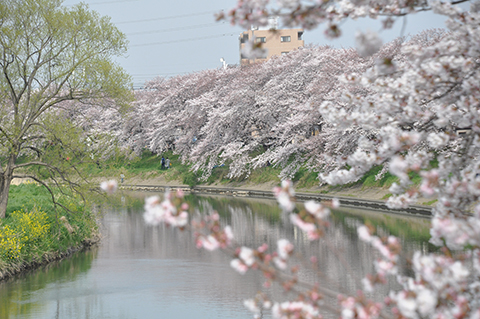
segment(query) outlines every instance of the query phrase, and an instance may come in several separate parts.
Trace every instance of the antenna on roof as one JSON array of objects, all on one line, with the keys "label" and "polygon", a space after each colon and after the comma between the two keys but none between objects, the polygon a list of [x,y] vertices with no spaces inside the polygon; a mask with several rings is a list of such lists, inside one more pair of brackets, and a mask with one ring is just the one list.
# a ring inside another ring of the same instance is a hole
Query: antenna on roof
[{"label": "antenna on roof", "polygon": [[220,58],[220,62],[222,62],[223,66],[224,71],[227,67],[227,65],[228,65],[223,57]]}]

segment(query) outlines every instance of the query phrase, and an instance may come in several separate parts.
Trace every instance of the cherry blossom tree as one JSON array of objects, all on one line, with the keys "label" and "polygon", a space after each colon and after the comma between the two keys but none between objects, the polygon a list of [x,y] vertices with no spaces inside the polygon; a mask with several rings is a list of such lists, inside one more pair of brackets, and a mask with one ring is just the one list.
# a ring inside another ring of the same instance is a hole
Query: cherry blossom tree
[{"label": "cherry blossom tree", "polygon": [[[310,47],[292,52],[286,56],[275,58],[263,64],[252,67],[233,68],[207,71],[166,80],[159,78],[149,83],[145,90],[137,93],[137,106],[133,112],[125,133],[138,132],[134,139],[142,141],[139,146],[130,144],[137,152],[147,146],[152,152],[160,152],[173,146],[183,158],[195,164],[193,169],[203,171],[206,178],[216,165],[228,163],[230,168],[230,176],[248,175],[251,170],[264,165],[268,161],[285,169],[283,176],[292,176],[297,168],[307,162],[308,149],[323,153],[321,145],[333,134],[313,103],[332,98],[330,94],[339,90],[341,83],[335,80],[339,74],[351,69],[363,69],[372,62],[359,57],[354,50],[338,50],[327,47]],[[355,140],[359,135],[350,130],[340,133],[339,137],[351,136]],[[324,163],[320,161],[310,166],[319,171]],[[133,135],[123,134],[125,141],[131,141]],[[299,158],[292,163],[288,162],[291,155]],[[251,153],[260,151],[260,155],[252,158]]]},{"label": "cherry blossom tree", "polygon": [[[343,294],[321,285],[302,282],[297,276],[298,269],[290,264],[290,257],[295,248],[289,241],[279,240],[276,248],[265,245],[256,248],[238,245],[230,227],[221,225],[218,214],[213,213],[200,219],[189,217],[189,208],[182,200],[182,194],[167,193],[165,200],[155,197],[146,200],[145,219],[150,224],[166,223],[171,226],[193,231],[196,235],[197,247],[209,250],[221,249],[232,255],[231,266],[241,274],[251,271],[259,271],[264,274],[266,287],[276,282],[289,293],[289,301],[275,301],[264,293],[243,302],[257,317],[268,308],[274,318],[319,318],[329,312],[344,318],[478,318],[480,314],[478,280],[480,276],[480,262],[478,229],[480,225],[478,147],[478,59],[474,24],[461,13],[452,14],[453,19],[468,21],[473,24],[457,28],[461,34],[469,35],[462,46],[451,46],[459,36],[458,32],[429,31],[404,42],[398,41],[386,45],[371,57],[360,58],[351,51],[331,51],[324,55],[344,61],[357,59],[357,66],[342,66],[338,60],[325,70],[333,70],[331,78],[320,71],[311,76],[304,96],[290,101],[296,105],[277,104],[274,100],[281,98],[281,93],[271,93],[278,88],[290,89],[282,80],[283,72],[270,71],[268,79],[256,78],[259,68],[230,71],[228,90],[217,93],[220,86],[214,86],[193,99],[205,112],[205,126],[200,126],[200,139],[205,145],[193,145],[194,156],[200,156],[201,148],[209,150],[211,158],[222,158],[222,154],[241,165],[256,164],[267,158],[281,160],[284,152],[290,156],[300,154],[295,162],[319,168],[322,180],[331,184],[346,183],[357,179],[375,165],[382,165],[400,180],[390,188],[395,195],[388,201],[392,208],[405,206],[413,202],[417,193],[438,198],[438,204],[433,210],[431,242],[441,247],[440,253],[433,254],[415,253],[412,260],[413,277],[398,271],[403,262],[399,240],[393,236],[382,237],[375,234],[374,229],[364,226],[358,228],[359,238],[379,251],[374,263],[374,271],[363,278],[363,292]],[[324,203],[306,202],[303,209],[296,211],[294,203],[294,192],[290,183],[284,182],[275,191],[279,203],[294,224],[312,241],[324,238],[328,224],[329,206],[337,207],[339,202]],[[260,126],[254,131],[240,130],[233,121],[246,125],[255,123],[256,115],[263,112],[275,112],[264,136]],[[370,293],[386,283],[390,277],[396,280],[401,287],[390,292],[385,300],[368,298]],[[292,138],[305,133],[311,124],[322,124],[318,135],[292,143]],[[256,159],[241,157],[247,153],[261,145],[268,149]],[[419,188],[412,186],[410,175],[414,171],[424,179]],[[304,80],[309,77],[297,70],[286,76]],[[282,69],[287,69],[283,58],[262,65],[279,63]],[[237,76],[248,81],[248,85],[240,86]],[[337,299],[337,306],[325,300]],[[254,141],[259,137],[264,139],[262,143]],[[465,128],[463,136],[456,132]],[[311,56],[322,56],[320,51]],[[288,134],[270,134],[283,131]]]},{"label": "cherry blossom tree", "polygon": [[[340,50],[327,47],[319,47],[292,53],[287,56],[296,62],[290,67],[291,71],[271,80],[266,86],[264,101],[266,109],[275,109],[283,117],[277,119],[271,129],[276,137],[271,148],[257,159],[257,163],[262,163],[267,158],[272,163],[277,163],[285,167],[281,175],[285,178],[292,178],[297,169],[306,163],[314,171],[325,170],[328,159],[322,154],[349,154],[348,148],[353,146],[359,135],[351,131],[337,131],[321,115],[316,106],[322,102],[333,98],[334,92],[351,89],[344,86],[336,80],[339,74],[364,69],[368,62],[358,56],[354,49]],[[325,144],[331,142],[335,144],[336,152],[325,152]],[[340,137],[335,141],[333,133]],[[291,161],[293,155],[296,159]],[[299,85],[290,83],[302,83]],[[347,146],[342,148],[341,144]]]},{"label": "cherry blossom tree", "polygon": [[[462,2],[323,1],[319,2],[279,1],[277,7],[269,6],[268,1],[240,0],[237,7],[228,14],[232,22],[243,26],[266,25],[270,14],[281,16],[285,25],[300,25],[309,29],[325,22],[327,34],[332,37],[341,35],[339,24],[343,19],[367,16],[382,18],[387,28],[400,16],[427,10],[447,16],[446,31],[432,30],[409,39],[400,39],[385,46],[375,33],[357,34],[357,51],[333,50],[315,68],[316,59],[322,59],[322,49],[308,57],[308,49],[300,50],[289,57],[273,59],[254,68],[236,70],[246,81],[243,86],[231,81],[233,89],[222,95],[208,92],[204,100],[215,105],[206,118],[202,131],[203,142],[194,147],[194,154],[202,163],[223,158],[231,159],[234,167],[232,174],[242,173],[267,159],[285,165],[287,158],[296,157],[284,169],[286,177],[301,164],[319,170],[321,181],[334,185],[357,180],[374,166],[380,165],[399,179],[389,190],[394,194],[387,202],[391,208],[405,207],[415,202],[418,195],[436,198],[438,203],[432,210],[431,242],[441,248],[437,254],[418,252],[412,257],[412,275],[399,273],[401,246],[397,238],[390,236],[380,237],[368,226],[358,227],[358,237],[378,251],[378,258],[374,260],[374,271],[363,278],[363,292],[341,295],[327,287],[300,282],[295,274],[299,270],[289,265],[289,258],[295,247],[286,240],[279,240],[276,250],[264,245],[256,248],[237,245],[230,226],[222,226],[216,213],[198,220],[188,217],[188,207],[182,203],[182,194],[167,194],[165,200],[154,198],[147,200],[145,218],[149,224],[164,223],[196,232],[197,247],[209,250],[222,249],[233,256],[231,266],[241,274],[255,269],[265,274],[267,286],[277,281],[293,298],[279,303],[262,294],[244,302],[257,318],[265,308],[271,309],[274,318],[322,318],[322,313],[331,312],[343,318],[480,318],[480,166],[479,162],[480,40],[480,6],[478,1],[472,3],[470,10],[463,10],[456,5]],[[330,207],[337,207],[338,202],[324,203],[306,202],[303,209],[297,211],[294,204],[294,193],[291,183],[285,181],[275,191],[276,198],[293,223],[312,241],[325,237]],[[367,294],[385,283],[391,277],[401,285],[383,300],[368,299]],[[296,139],[310,129],[312,125],[322,126],[318,135]],[[260,145],[267,149],[254,159],[246,155]],[[419,187],[412,183],[412,173],[423,178]],[[268,111],[273,121],[256,122],[257,113],[268,119]],[[337,306],[323,302],[328,298],[337,298]],[[313,73],[304,73],[303,65],[308,65]],[[255,127],[248,136],[248,125]],[[202,150],[209,151],[202,161]]]},{"label": "cherry blossom tree", "polygon": [[[436,196],[439,202],[433,210],[431,242],[442,247],[442,254],[416,254],[413,259],[414,277],[396,277],[403,288],[390,294],[386,304],[395,306],[392,310],[394,316],[410,318],[468,317],[477,318],[480,314],[478,282],[480,271],[479,210],[479,131],[478,127],[479,91],[479,2],[473,2],[469,11],[464,11],[454,5],[460,2],[400,3],[358,2],[323,2],[306,6],[299,1],[281,1],[279,14],[289,23],[299,23],[306,27],[311,27],[323,22],[328,22],[328,33],[337,37],[340,33],[336,22],[345,18],[366,15],[386,15],[386,26],[394,17],[428,9],[447,17],[448,32],[419,36],[401,45],[403,59],[375,56],[380,47],[378,37],[373,34],[359,34],[357,52],[362,56],[374,56],[376,64],[360,74],[345,74],[339,77],[342,82],[365,88],[370,94],[355,94],[343,90],[336,99],[322,102],[319,108],[323,118],[342,130],[356,126],[375,134],[360,137],[353,153],[338,159],[345,167],[322,175],[322,179],[331,184],[341,184],[356,180],[375,165],[384,165],[400,180],[389,189],[395,194],[388,202],[392,208],[407,206],[415,201],[417,195]],[[365,290],[372,290],[376,284],[384,282],[386,275],[397,275],[398,242],[391,236],[384,241],[372,236],[369,229],[361,227],[358,232],[361,238],[379,249],[384,259],[377,261],[375,274],[365,277]],[[240,1],[237,8],[230,13],[233,23],[264,24],[268,16],[267,1]],[[340,298],[341,316],[346,318],[383,316],[378,306],[367,303],[358,297]],[[292,221],[312,238],[318,236],[320,223],[309,216],[322,214],[318,205],[309,203],[308,214],[292,217]],[[280,313],[274,310],[277,317],[315,317],[319,315],[310,303],[293,309],[289,303]],[[413,186],[410,173],[418,173],[424,180],[419,188]],[[283,198],[291,196],[285,186]],[[461,250],[455,254],[450,250]]]}]

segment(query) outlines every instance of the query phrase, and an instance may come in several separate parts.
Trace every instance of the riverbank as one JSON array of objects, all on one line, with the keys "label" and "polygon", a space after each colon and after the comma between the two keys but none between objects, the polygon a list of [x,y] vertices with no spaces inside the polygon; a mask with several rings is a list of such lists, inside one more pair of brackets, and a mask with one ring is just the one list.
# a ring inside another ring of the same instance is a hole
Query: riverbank
[{"label": "riverbank", "polygon": [[[176,186],[188,189],[200,189],[205,187],[214,191],[218,189],[237,190],[259,191],[267,193],[271,192],[274,186],[280,185],[281,167],[273,165],[261,167],[251,171],[248,175],[232,178],[228,177],[230,170],[228,164],[216,166],[206,180],[202,177],[204,173],[200,171],[192,172],[191,164],[182,162],[179,156],[171,151],[160,154],[155,154],[145,150],[141,155],[132,159],[120,156],[109,159],[99,164],[87,164],[85,168],[87,174],[99,184],[103,181],[113,179],[120,182],[123,176],[124,184],[136,187],[144,185],[148,189],[157,186]],[[291,179],[297,193],[314,194],[318,196],[323,195],[337,197],[359,199],[370,201],[375,201],[381,205],[392,195],[388,190],[393,183],[398,182],[398,178],[388,172],[381,174],[382,166],[375,166],[357,181],[348,185],[334,186],[323,185],[319,187],[318,173],[309,170],[305,167],[300,167]],[[419,197],[417,203],[420,206],[433,207],[437,199]],[[421,177],[413,171],[410,176],[414,187],[420,185]],[[170,159],[170,169],[162,169],[160,161],[162,156]]]},{"label": "riverbank", "polygon": [[[327,186],[320,187],[296,188],[296,196],[299,201],[310,200],[323,201],[335,198],[339,199],[341,206],[351,208],[363,208],[383,212],[411,215],[422,217],[431,217],[431,206],[426,204],[428,199],[420,198],[418,202],[424,204],[412,205],[408,208],[395,210],[389,209],[386,205],[386,198],[389,193],[387,188],[375,187],[365,187],[358,185],[349,187],[331,188]],[[191,187],[176,180],[168,180],[161,175],[148,178],[130,178],[119,185],[121,189],[140,191],[151,191],[164,192],[167,188],[174,189],[180,189],[186,192],[201,194],[216,194],[228,196],[247,197],[274,198],[272,189],[279,184],[274,182],[260,183],[255,183],[241,182],[202,184]]]},{"label": "riverbank", "polygon": [[[98,183],[108,179],[115,179],[120,182],[120,174],[124,174],[124,182],[120,184],[120,189],[140,191],[154,191],[163,192],[166,188],[181,189],[186,192],[201,194],[217,194],[238,197],[248,197],[273,198],[272,188],[280,184],[278,178],[272,178],[271,168],[266,168],[267,172],[262,172],[263,175],[253,179],[230,181],[221,178],[201,184],[189,185],[185,183],[186,179],[183,172],[186,168],[179,165],[173,169],[165,170],[155,170],[151,162],[147,165],[142,166],[144,170],[135,174],[135,170],[127,171],[117,168],[110,168],[94,175]],[[388,186],[365,186],[365,183],[339,187],[323,186],[318,186],[318,182],[314,183],[300,179],[293,181],[298,201],[313,199],[319,201],[338,198],[342,207],[351,208],[362,208],[370,210],[428,218],[431,216],[431,206],[434,202],[420,197],[417,204],[406,209],[398,210],[392,210],[385,206],[385,202],[389,195]],[[0,248],[0,280],[4,279],[29,269],[33,269],[56,260],[62,259],[79,250],[85,249],[97,243],[100,239],[100,235],[96,229],[96,222],[92,225],[90,220],[91,233],[68,243],[60,248],[45,247],[41,249],[34,249],[30,252],[23,252],[17,256],[13,253],[16,249],[20,251],[23,247],[21,231],[7,236],[0,233],[0,241],[8,239],[17,241],[10,245],[10,252],[2,252]],[[56,216],[51,219],[59,230],[70,234],[66,237],[72,236],[72,221],[63,217],[67,222],[59,223]],[[28,180],[15,179],[12,184],[22,188]],[[8,220],[0,221],[0,232],[5,232],[5,226]],[[100,177],[102,172],[111,177]],[[76,225],[76,229],[86,226]],[[26,201],[21,195],[22,203]],[[14,201],[8,204],[15,206]],[[146,159],[151,161],[151,156]],[[17,204],[17,209],[22,206]]]},{"label": "riverbank", "polygon": [[9,202],[7,209],[7,217],[0,220],[0,281],[30,269],[34,269],[46,264],[65,258],[77,251],[89,248],[100,241],[100,235],[96,215],[80,204],[78,198],[62,195],[60,201],[63,207],[68,207],[68,211],[53,206],[49,192],[44,188],[31,183],[11,186]]},{"label": "riverbank", "polygon": [[87,239],[78,246],[68,248],[64,251],[58,252],[45,252],[40,260],[34,260],[27,262],[22,262],[7,264],[0,268],[0,281],[3,281],[30,270],[36,269],[43,266],[47,265],[53,262],[62,260],[66,258],[79,251],[82,251],[88,249],[97,244],[100,240],[100,236],[96,236],[96,238],[92,239]]}]

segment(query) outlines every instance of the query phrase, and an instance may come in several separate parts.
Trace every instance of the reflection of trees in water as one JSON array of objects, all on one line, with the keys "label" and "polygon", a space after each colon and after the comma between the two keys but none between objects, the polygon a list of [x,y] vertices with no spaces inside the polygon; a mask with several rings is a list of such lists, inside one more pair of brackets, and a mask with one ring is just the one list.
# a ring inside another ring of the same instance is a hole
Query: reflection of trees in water
[{"label": "reflection of trees in water", "polygon": [[46,266],[19,275],[4,282],[0,282],[0,318],[15,318],[33,313],[46,306],[43,302],[36,297],[36,293],[40,293],[46,286],[52,283],[75,281],[82,274],[86,272],[91,268],[93,260],[95,259],[98,252],[98,247],[92,247],[91,249],[81,252],[76,253],[69,257],[63,260],[51,263]]},{"label": "reflection of trees in water", "polygon": [[[21,279],[11,286],[6,283],[0,284],[0,318],[15,317],[17,313],[27,314],[46,306],[37,302],[31,296],[41,292],[49,283],[74,281],[78,275],[90,269],[93,259],[132,261],[131,272],[117,273],[116,267],[94,270],[102,280],[120,282],[129,289],[147,283],[153,286],[174,285],[187,304],[190,298],[211,304],[217,303],[246,314],[247,310],[243,309],[242,300],[253,297],[257,291],[263,290],[279,301],[287,298],[281,288],[263,289],[264,278],[250,270],[242,276],[229,267],[230,257],[218,251],[212,253],[196,248],[193,234],[162,226],[154,227],[146,226],[142,217],[143,205],[138,204],[138,199],[126,198],[125,203],[135,202],[134,208],[116,209],[104,215],[101,228],[103,238],[100,249],[80,254],[47,269],[33,272],[25,279]],[[311,283],[317,281],[330,288],[351,293],[360,287],[360,279],[372,270],[372,264],[375,254],[369,246],[358,240],[355,227],[367,219],[377,226],[382,234],[386,234],[396,225],[410,230],[398,233],[407,252],[422,248],[424,244],[412,231],[422,232],[423,224],[417,219],[408,220],[402,217],[373,214],[334,213],[330,219],[332,226],[328,228],[326,238],[312,244],[302,232],[292,226],[288,221],[288,216],[282,214],[275,201],[262,199],[196,196],[190,195],[186,198],[199,215],[216,210],[222,215],[222,223],[231,225],[238,244],[256,248],[265,242],[275,251],[278,238],[288,238],[295,246],[295,256],[289,265],[302,265],[299,276],[302,280]],[[102,294],[103,287],[87,288],[78,283],[67,293],[72,294],[72,298],[57,300],[58,314],[75,314],[81,317],[95,317],[101,308],[109,305],[108,294]],[[159,289],[152,292],[161,299],[168,299],[172,291]],[[318,268],[312,268],[308,258],[313,255],[318,258]],[[383,297],[385,290],[378,292],[378,297]],[[423,229],[428,233],[428,220]],[[141,194],[142,201],[146,194]],[[115,284],[111,289],[117,289]]]},{"label": "reflection of trees in water", "polygon": [[[335,211],[330,218],[331,226],[327,230],[325,238],[317,242],[310,242],[304,234],[289,223],[288,216],[284,215],[274,200],[212,196],[201,196],[189,195],[185,198],[197,213],[209,213],[215,210],[219,212],[225,225],[231,225],[238,244],[256,248],[266,242],[273,251],[279,238],[288,238],[295,246],[295,257],[289,265],[302,265],[299,277],[309,283],[320,281],[323,285],[345,293],[353,293],[361,287],[360,280],[367,274],[373,271],[373,261],[377,254],[366,244],[358,240],[357,226],[367,221],[376,226],[380,236],[392,233],[400,238],[407,256],[417,250],[424,250],[428,248],[425,241],[428,236],[429,220],[369,212]],[[155,246],[151,253],[166,256],[181,251],[188,255],[204,258],[210,262],[222,262],[228,265],[229,258],[216,253],[207,253],[197,250],[192,236],[174,230],[162,231],[158,228],[151,228],[147,237],[141,240],[145,243],[151,243]],[[231,273],[215,274],[215,281],[232,283],[245,278],[231,270]],[[382,298],[388,290],[397,286],[393,281],[377,293]],[[318,262],[314,269],[309,261],[311,256],[317,256]],[[275,289],[277,298],[283,299],[281,289]],[[139,235],[143,225],[138,225],[138,229],[131,233]],[[403,265],[402,272],[408,271],[404,260],[399,264]],[[263,282],[261,277],[258,281]]]},{"label": "reflection of trees in water", "polygon": [[362,224],[369,223],[376,227],[379,236],[384,236],[391,235],[399,237],[401,239],[409,239],[404,243],[407,245],[413,245],[409,250],[433,251],[438,248],[428,243],[430,236],[429,230],[430,228],[430,219],[416,217],[404,215],[383,214],[376,212],[372,212],[364,210],[345,209],[343,210],[335,211],[332,217],[336,223],[341,223],[348,227],[355,229]]},{"label": "reflection of trees in water", "polygon": [[[429,221],[424,219],[375,213],[351,213],[339,211],[333,213],[330,219],[331,225],[327,230],[326,236],[318,241],[310,242],[304,233],[294,227],[287,221],[288,217],[280,214],[276,202],[272,201],[262,202],[262,209],[252,209],[249,202],[236,200],[218,205],[214,198],[200,200],[200,207],[208,212],[219,207],[223,210],[226,224],[231,224],[235,237],[239,244],[256,248],[264,242],[272,249],[276,249],[276,243],[279,238],[288,238],[295,246],[295,257],[291,265],[297,264],[302,266],[298,278],[309,283],[318,282],[325,286],[343,293],[353,294],[361,287],[361,279],[367,274],[373,272],[373,262],[377,257],[377,252],[372,250],[371,247],[358,239],[357,227],[367,221],[376,226],[379,236],[388,236],[391,232],[400,237],[406,257],[411,256],[414,251],[419,250],[425,251],[429,246],[424,240],[429,237]],[[374,294],[379,298],[383,298],[389,290],[399,286],[392,280],[387,285]],[[405,259],[399,262],[401,267],[400,272],[405,273],[409,271]],[[314,267],[309,261],[311,256],[317,257],[318,263]],[[276,221],[273,223],[271,217]]]},{"label": "reflection of trees in water", "polygon": [[[213,300],[219,301],[219,304],[226,305],[230,308],[238,308],[248,314],[247,310],[243,309],[242,300],[251,296],[261,289],[262,282],[257,274],[252,272],[242,276],[233,271],[229,265],[229,257],[219,251],[209,252],[196,248],[193,234],[170,228],[163,225],[152,227],[146,226],[139,210],[127,210],[125,214],[126,222],[118,222],[118,216],[114,217],[114,221],[106,221],[106,225],[111,225],[108,229],[108,239],[103,245],[105,255],[123,255],[144,260],[164,261],[155,269],[145,269],[146,273],[142,273],[142,269],[138,269],[134,276],[141,281],[143,276],[148,276],[147,281],[151,282],[153,277],[162,284],[171,281],[175,282],[176,294],[181,294],[186,306],[191,298],[195,300],[202,299],[211,304]],[[171,296],[163,296],[164,293],[170,295],[172,291],[157,291],[158,297],[164,297],[167,299]],[[205,203],[204,209],[212,209],[209,204]]]}]

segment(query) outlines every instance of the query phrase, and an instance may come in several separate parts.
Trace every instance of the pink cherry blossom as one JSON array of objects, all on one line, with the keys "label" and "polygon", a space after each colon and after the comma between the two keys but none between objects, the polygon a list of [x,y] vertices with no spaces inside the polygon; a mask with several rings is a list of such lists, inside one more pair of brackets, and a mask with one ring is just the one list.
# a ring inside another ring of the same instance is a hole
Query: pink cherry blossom
[{"label": "pink cherry blossom", "polygon": [[244,274],[248,271],[249,267],[239,259],[234,259],[230,262],[230,266],[236,270],[238,272],[243,275]]},{"label": "pink cherry blossom", "polygon": [[216,249],[220,248],[220,243],[218,242],[216,238],[211,235],[206,236],[208,237],[201,236],[197,241],[197,246],[198,248],[202,248],[202,247],[210,251],[216,250]]},{"label": "pink cherry blossom", "polygon": [[306,201],[304,205],[306,210],[317,218],[322,219],[326,218],[330,213],[330,210],[322,205],[314,201]]},{"label": "pink cherry blossom", "polygon": [[277,250],[279,257],[285,260],[288,259],[289,256],[292,252],[294,248],[294,246],[286,239],[281,239],[277,241]]},{"label": "pink cherry blossom", "polygon": [[241,247],[240,254],[239,252],[239,257],[245,265],[246,265],[250,267],[251,266],[255,263],[255,259],[254,252],[253,250],[247,247]]},{"label": "pink cherry blossom", "polygon": [[116,180],[108,180],[110,181],[105,181],[100,184],[100,188],[108,194],[112,194],[115,193],[118,188],[118,184]]}]

